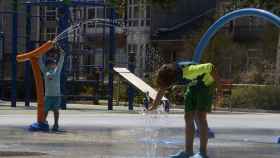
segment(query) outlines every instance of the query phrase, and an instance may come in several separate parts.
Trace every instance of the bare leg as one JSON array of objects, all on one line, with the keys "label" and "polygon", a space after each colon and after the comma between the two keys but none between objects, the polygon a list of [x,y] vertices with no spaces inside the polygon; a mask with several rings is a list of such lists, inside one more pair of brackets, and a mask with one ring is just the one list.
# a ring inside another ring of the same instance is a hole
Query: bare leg
[{"label": "bare leg", "polygon": [[207,116],[207,112],[197,112],[195,117],[196,121],[200,134],[200,152],[203,154],[207,155],[207,151],[208,137],[208,127]]},{"label": "bare leg", "polygon": [[47,122],[48,112],[45,112],[44,115],[44,123],[46,123]]},{"label": "bare leg", "polygon": [[185,149],[188,154],[193,154],[193,150],[194,136],[195,129],[194,124],[194,116],[193,112],[189,112],[185,113],[185,125],[186,127],[185,132],[185,136],[186,142],[185,142],[186,144]]},{"label": "bare leg", "polygon": [[59,110],[55,110],[53,111],[54,113],[54,127],[57,127],[58,128],[59,114]]}]

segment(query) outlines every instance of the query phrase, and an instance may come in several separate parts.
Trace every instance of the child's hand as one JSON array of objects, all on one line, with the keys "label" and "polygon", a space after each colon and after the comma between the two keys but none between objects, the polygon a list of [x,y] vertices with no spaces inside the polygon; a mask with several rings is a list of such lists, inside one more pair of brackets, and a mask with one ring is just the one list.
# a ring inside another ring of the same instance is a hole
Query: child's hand
[{"label": "child's hand", "polygon": [[56,42],[54,42],[54,48],[57,49],[60,54],[63,54],[64,52],[64,51],[60,44]]},{"label": "child's hand", "polygon": [[157,109],[156,105],[155,107],[153,103],[150,103],[149,106],[150,107],[146,110],[151,111],[152,111]]}]

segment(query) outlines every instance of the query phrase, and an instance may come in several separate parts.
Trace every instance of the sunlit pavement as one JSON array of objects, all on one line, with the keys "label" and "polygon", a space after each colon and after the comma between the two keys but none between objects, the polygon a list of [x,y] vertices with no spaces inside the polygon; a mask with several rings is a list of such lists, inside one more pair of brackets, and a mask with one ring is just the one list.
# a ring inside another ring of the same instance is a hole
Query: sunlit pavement
[{"label": "sunlit pavement", "polygon": [[[133,112],[128,113],[126,108],[120,107],[113,112],[107,112],[104,107],[98,106],[92,106],[72,105],[68,111],[62,111],[60,125],[67,132],[57,133],[33,133],[26,130],[28,126],[35,120],[36,111],[32,108],[27,108],[20,107],[13,109],[6,106],[0,106],[0,157],[29,157],[50,158],[54,157],[69,158],[88,158],[92,157],[103,158],[114,158],[167,157],[184,147],[184,123],[182,111],[179,110],[179,114],[144,115]],[[279,158],[280,152],[280,144],[276,143],[277,136],[280,136],[280,114],[262,113],[238,113],[216,112],[209,115],[209,122],[211,129],[215,131],[216,138],[209,141],[209,158]],[[195,142],[196,149],[198,148],[199,142],[197,138]],[[52,125],[52,115],[50,115],[49,120],[50,125]]]}]

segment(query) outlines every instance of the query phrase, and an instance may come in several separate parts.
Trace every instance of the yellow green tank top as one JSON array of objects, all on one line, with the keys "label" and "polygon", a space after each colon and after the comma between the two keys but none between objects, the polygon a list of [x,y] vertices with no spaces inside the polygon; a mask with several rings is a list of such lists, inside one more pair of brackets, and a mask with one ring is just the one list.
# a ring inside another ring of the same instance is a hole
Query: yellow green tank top
[{"label": "yellow green tank top", "polygon": [[204,75],[202,80],[206,86],[209,86],[215,82],[215,81],[212,75],[211,74],[212,70],[214,69],[214,65],[210,63],[204,63],[206,64],[191,65],[184,68],[183,69],[183,78],[187,79],[188,80],[194,80],[199,76]]}]

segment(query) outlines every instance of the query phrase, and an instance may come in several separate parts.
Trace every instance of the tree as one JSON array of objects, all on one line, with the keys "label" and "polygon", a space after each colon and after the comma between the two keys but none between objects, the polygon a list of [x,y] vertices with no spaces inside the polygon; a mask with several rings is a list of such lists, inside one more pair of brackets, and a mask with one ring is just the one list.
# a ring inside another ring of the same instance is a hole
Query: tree
[{"label": "tree", "polygon": [[[147,0],[147,3],[150,3],[154,5],[157,5],[163,8],[169,8],[175,5],[173,4],[176,4],[176,0]],[[109,0],[109,4],[116,8],[117,8],[118,12],[121,13],[119,12],[124,12],[127,2],[127,0]]]},{"label": "tree", "polygon": [[[267,10],[272,12],[278,15],[280,15],[280,0],[242,0],[244,1],[238,0],[232,0],[232,1],[235,5],[238,4],[237,8],[249,7],[253,7]],[[275,84],[280,84],[280,33],[279,31],[278,39],[276,63],[275,78]]]}]

